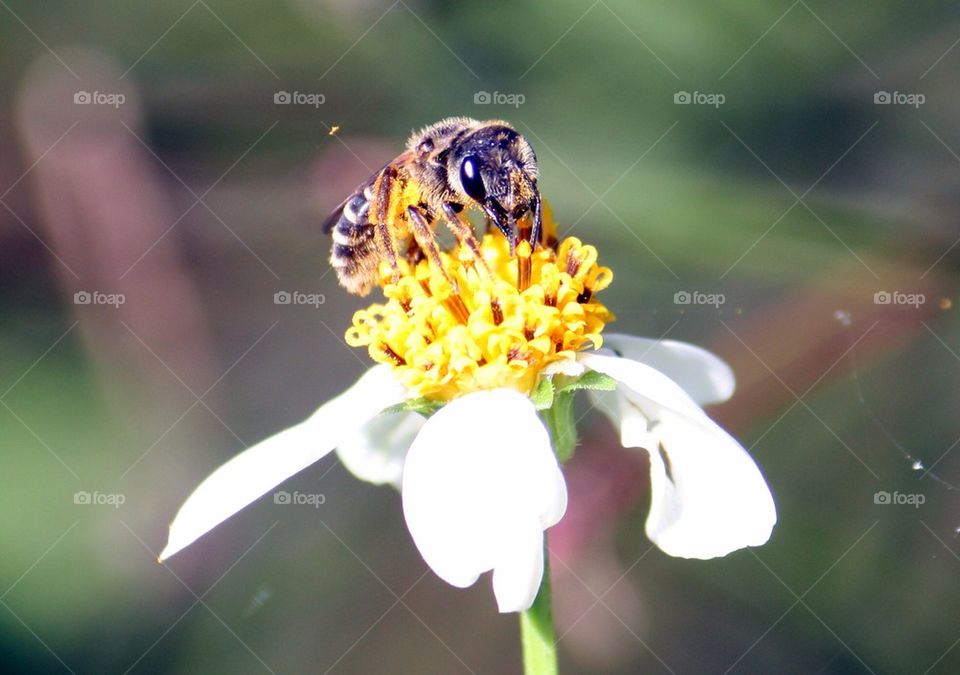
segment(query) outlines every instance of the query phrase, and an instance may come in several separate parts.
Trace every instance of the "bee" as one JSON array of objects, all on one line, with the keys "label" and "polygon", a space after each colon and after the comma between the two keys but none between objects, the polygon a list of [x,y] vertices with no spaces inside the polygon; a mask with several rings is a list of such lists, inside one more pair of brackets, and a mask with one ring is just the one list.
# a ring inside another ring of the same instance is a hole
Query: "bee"
[{"label": "bee", "polygon": [[479,121],[461,116],[442,120],[411,135],[405,151],[356,188],[325,220],[322,231],[332,234],[333,241],[330,261],[338,275],[340,284],[352,293],[366,296],[377,282],[380,263],[385,260],[391,265],[395,279],[399,277],[398,261],[402,254],[412,261],[424,256],[443,271],[435,229],[441,219],[461,244],[469,248],[476,259],[485,265],[472,225],[465,215],[467,209],[479,210],[485,217],[488,228],[495,226],[509,241],[512,254],[520,238],[529,240],[535,248],[540,241],[542,229],[541,199],[537,184],[538,170],[536,155],[527,140],[503,120]]}]

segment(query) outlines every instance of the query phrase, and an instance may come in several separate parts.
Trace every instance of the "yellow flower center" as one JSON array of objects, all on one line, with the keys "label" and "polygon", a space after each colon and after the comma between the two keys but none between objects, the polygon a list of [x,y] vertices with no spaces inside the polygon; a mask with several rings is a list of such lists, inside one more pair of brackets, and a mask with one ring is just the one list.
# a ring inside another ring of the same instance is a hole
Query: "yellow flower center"
[{"label": "yellow flower center", "polygon": [[412,265],[401,261],[399,279],[395,282],[389,264],[381,264],[380,275],[386,301],[355,313],[352,326],[346,333],[347,344],[356,347],[366,346],[373,361],[391,364],[398,379],[416,394],[432,400],[445,401],[475,390],[506,387],[529,394],[536,385],[541,370],[550,363],[575,359],[575,352],[588,347],[598,348],[602,345],[601,330],[615,316],[593,297],[612,282],[612,270],[597,265],[597,250],[570,236],[556,247],[542,247],[533,252],[529,243],[522,240],[511,257],[507,239],[497,232],[483,236],[480,248],[485,265],[475,260],[470,250],[460,245],[442,256],[443,271],[425,259]]}]

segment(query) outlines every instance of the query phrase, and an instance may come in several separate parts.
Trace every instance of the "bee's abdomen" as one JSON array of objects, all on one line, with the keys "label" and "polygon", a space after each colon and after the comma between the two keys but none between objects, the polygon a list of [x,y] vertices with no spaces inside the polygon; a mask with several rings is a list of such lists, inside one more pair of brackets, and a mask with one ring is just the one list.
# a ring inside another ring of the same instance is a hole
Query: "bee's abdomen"
[{"label": "bee's abdomen", "polygon": [[369,222],[370,208],[370,187],[354,195],[345,202],[331,231],[333,239],[330,261],[337,273],[341,284],[350,292],[362,295],[368,293],[375,281],[378,259],[374,234],[374,226]]}]

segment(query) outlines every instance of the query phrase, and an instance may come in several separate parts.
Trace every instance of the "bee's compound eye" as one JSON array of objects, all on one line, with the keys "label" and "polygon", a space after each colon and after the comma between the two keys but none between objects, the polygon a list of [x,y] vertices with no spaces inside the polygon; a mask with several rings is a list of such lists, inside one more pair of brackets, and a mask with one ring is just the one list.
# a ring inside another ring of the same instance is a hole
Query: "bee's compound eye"
[{"label": "bee's compound eye", "polygon": [[460,169],[460,177],[461,183],[466,194],[471,198],[478,202],[482,202],[486,195],[485,187],[480,172],[480,166],[477,158],[471,155],[466,157],[462,162]]}]

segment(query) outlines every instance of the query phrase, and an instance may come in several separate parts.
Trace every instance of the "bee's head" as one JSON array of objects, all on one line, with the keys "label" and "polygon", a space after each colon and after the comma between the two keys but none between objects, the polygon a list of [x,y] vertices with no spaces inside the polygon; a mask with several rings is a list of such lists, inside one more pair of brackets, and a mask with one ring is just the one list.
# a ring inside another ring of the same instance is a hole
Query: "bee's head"
[{"label": "bee's head", "polygon": [[541,231],[541,206],[537,180],[538,172],[536,156],[526,139],[504,123],[494,122],[483,126],[464,138],[450,154],[447,169],[450,183],[468,203],[475,203],[510,241],[512,247],[517,242],[517,221],[529,212],[533,223],[532,240],[535,246]]}]

